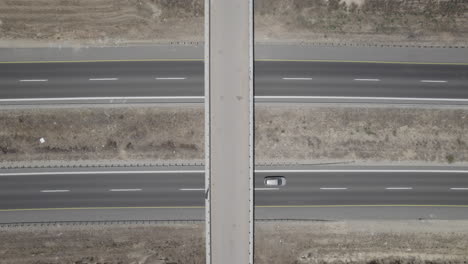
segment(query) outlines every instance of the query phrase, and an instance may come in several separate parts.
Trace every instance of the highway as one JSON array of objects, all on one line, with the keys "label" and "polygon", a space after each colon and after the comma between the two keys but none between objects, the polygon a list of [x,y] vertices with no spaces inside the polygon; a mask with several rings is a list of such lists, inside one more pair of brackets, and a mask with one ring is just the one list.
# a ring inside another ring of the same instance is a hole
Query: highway
[{"label": "highway", "polygon": [[[468,65],[414,64],[335,62],[262,60],[255,63],[257,96],[334,96],[357,97],[398,97],[421,98],[445,98],[468,99]],[[57,63],[0,63],[0,99],[87,97],[133,97],[156,96],[203,96],[203,62],[199,60],[173,61],[156,61],[75,62]]]},{"label": "highway", "polygon": [[[464,219],[468,218],[468,170],[454,173],[435,170],[415,171],[408,170],[396,171],[399,167],[392,167],[388,170],[374,171],[299,171],[256,172],[256,216],[262,218],[353,219],[417,219],[421,218]],[[8,222],[101,219],[204,219],[203,172],[143,173],[139,172],[99,173],[51,173],[16,175],[3,174],[0,170],[0,223]],[[300,102],[299,97],[349,97],[357,103],[360,98],[381,103],[376,98],[452,99],[468,101],[468,66],[462,58],[460,65],[439,63],[412,63],[387,60],[396,56],[387,56],[385,62],[331,61],[300,60],[305,52],[296,52],[294,60],[282,59],[269,59],[275,52],[255,62],[256,96],[277,96],[276,102]],[[168,97],[203,97],[203,62],[199,59],[169,59],[96,61],[92,62],[76,61],[44,63],[0,63],[0,103],[33,98],[55,99],[72,98],[88,100],[92,98],[125,97],[164,97],[160,102],[169,101]],[[273,174],[281,174],[288,178],[288,186],[277,188],[268,188],[263,185],[263,177]],[[96,53],[108,52],[111,59],[116,56],[112,49],[103,49]],[[321,56],[322,52],[309,52],[310,56]],[[329,102],[323,98],[318,98],[317,102]],[[133,57],[133,51],[125,56]],[[367,49],[359,54],[365,56]],[[401,53],[397,50],[391,54]]]},{"label": "highway", "polygon": [[[255,186],[256,206],[329,206],[344,205],[357,205],[395,206],[402,205],[447,206],[468,205],[468,171],[456,172],[398,171],[394,172],[356,171],[351,170],[337,172],[332,170],[328,172],[318,171],[273,173],[269,172],[257,172]],[[85,174],[63,173],[46,174],[41,175],[5,176],[0,177],[0,211],[41,208],[144,207],[204,207],[204,173],[194,171],[162,173],[146,172],[110,173],[106,174],[90,172]],[[266,187],[263,183],[264,176],[283,174],[287,179],[287,185],[279,188]]]}]

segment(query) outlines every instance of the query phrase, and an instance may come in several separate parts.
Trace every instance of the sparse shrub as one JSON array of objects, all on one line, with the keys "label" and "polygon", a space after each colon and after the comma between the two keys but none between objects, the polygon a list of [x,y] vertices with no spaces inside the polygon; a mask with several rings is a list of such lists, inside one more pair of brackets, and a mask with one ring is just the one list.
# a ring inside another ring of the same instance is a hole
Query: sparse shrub
[{"label": "sparse shrub", "polygon": [[356,13],[358,10],[358,5],[356,3],[352,2],[349,7],[348,9],[350,13]]},{"label": "sparse shrub", "polygon": [[341,0],[328,0],[328,10],[331,11],[337,10],[340,9],[340,4]]},{"label": "sparse shrub", "polygon": [[376,136],[377,134],[371,130],[370,125],[366,125],[365,127],[364,125],[364,131],[367,135],[371,135]]},{"label": "sparse shrub", "polygon": [[454,156],[455,155],[450,154],[446,156],[446,159],[449,164],[453,163],[455,159]]}]

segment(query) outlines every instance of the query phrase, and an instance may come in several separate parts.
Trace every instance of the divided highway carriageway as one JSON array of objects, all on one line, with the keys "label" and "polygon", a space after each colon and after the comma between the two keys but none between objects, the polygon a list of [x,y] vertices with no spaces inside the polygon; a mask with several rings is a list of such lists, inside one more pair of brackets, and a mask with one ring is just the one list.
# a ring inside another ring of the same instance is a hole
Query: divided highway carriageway
[{"label": "divided highway carriageway", "polygon": [[[255,90],[257,98],[276,100],[291,100],[305,98],[345,98],[358,99],[366,98],[370,100],[382,98],[409,98],[423,101],[436,99],[465,101],[468,97],[468,65],[460,64],[443,64],[379,63],[312,61],[260,60],[255,63]],[[95,61],[37,63],[0,63],[0,102],[8,102],[34,98],[100,98],[123,97],[158,97],[170,99],[180,97],[203,99],[203,61],[195,60]]]}]

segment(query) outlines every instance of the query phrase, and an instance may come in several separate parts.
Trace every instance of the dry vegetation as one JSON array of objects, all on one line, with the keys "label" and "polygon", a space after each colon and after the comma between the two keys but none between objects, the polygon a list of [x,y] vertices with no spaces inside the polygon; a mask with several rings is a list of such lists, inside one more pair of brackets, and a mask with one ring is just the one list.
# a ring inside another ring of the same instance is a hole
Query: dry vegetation
[{"label": "dry vegetation", "polygon": [[329,0],[271,0],[267,1],[256,1],[257,13],[257,38],[266,41],[291,41],[344,43],[398,44],[419,44],[438,45],[455,44],[466,45],[468,34],[468,1],[463,0]]},{"label": "dry vegetation", "polygon": [[[468,237],[466,221],[435,222],[380,222],[321,222],[257,223],[255,237],[255,264],[339,264],[344,263],[357,264],[463,264],[468,260]],[[116,264],[120,263],[161,264],[193,264],[204,263],[204,224],[176,224],[178,225],[78,226],[32,227],[26,228],[0,228],[0,264],[95,264],[99,263]]]},{"label": "dry vegetation", "polygon": [[270,160],[274,162],[288,161],[311,162],[333,160],[351,162],[419,161],[437,163],[468,162],[468,109],[439,109],[435,108],[418,109],[389,107],[320,107],[307,105],[293,106],[273,106],[259,108],[256,117],[256,148],[259,160]]},{"label": "dry vegetation", "polygon": [[[463,0],[275,0],[255,0],[256,28],[256,40],[262,42],[323,42],[338,43],[343,42],[385,44],[401,44],[468,45],[468,1]],[[19,43],[11,40],[18,40],[22,43],[29,41],[38,41],[70,44],[93,44],[108,45],[143,41],[148,42],[203,41],[203,0],[0,0],[0,37],[4,45]]]},{"label": "dry vegetation", "polygon": [[[99,159],[132,160],[142,159],[165,160],[186,160],[202,158],[204,142],[203,131],[203,113],[200,108],[188,107],[169,107],[153,108],[79,108],[42,110],[38,109],[1,111],[0,118],[0,160],[5,161],[28,160],[95,160]],[[46,142],[39,142],[42,137]]]},{"label": "dry vegetation", "polygon": [[172,225],[148,226],[82,226],[74,227],[70,226],[43,228],[36,228],[0,229],[0,264],[8,264],[120,264],[204,264],[204,224],[174,224]]},{"label": "dry vegetation", "polygon": [[187,0],[182,1],[164,0],[0,0],[0,39],[6,40],[63,42],[71,41],[75,43],[104,44],[117,44],[121,42],[144,40],[162,42],[182,40],[201,40],[203,36],[203,1]]},{"label": "dry vegetation", "polygon": [[[258,163],[308,163],[336,161],[361,163],[366,162],[426,162],[434,164],[461,163],[468,163],[468,110],[451,108],[431,108],[355,107],[325,107],[311,105],[271,106],[261,105],[256,108],[256,154]],[[23,109],[0,110],[0,160],[4,166],[11,162],[48,161],[59,160],[68,161],[87,160],[92,162],[99,160],[113,160],[115,164],[125,161],[152,160],[170,164],[177,160],[203,160],[204,143],[203,130],[203,110],[200,106],[168,107],[157,108],[145,107],[134,107]]]},{"label": "dry vegetation", "polygon": [[462,221],[453,223],[444,222],[440,223],[396,222],[389,221],[375,222],[370,221],[356,222],[348,222],[282,223],[268,223],[256,224],[256,263],[301,264],[412,264],[465,263],[468,259],[466,248],[468,247],[467,230],[462,227],[467,223]]}]

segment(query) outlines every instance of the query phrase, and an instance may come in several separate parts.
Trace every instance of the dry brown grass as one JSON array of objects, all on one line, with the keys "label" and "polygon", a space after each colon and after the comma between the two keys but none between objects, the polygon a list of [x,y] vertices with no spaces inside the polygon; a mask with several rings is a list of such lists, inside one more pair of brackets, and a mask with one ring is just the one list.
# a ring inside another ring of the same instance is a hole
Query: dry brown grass
[{"label": "dry brown grass", "polygon": [[174,1],[162,0],[73,0],[69,1],[59,0],[0,0],[0,39],[39,40],[57,42],[71,41],[100,44],[109,44],[135,40],[164,41],[191,40],[197,41],[203,39],[203,1],[195,0]]},{"label": "dry brown grass", "polygon": [[[5,161],[30,160],[92,160],[103,159],[124,160],[144,159],[161,160],[180,160],[201,159],[203,154],[203,111],[197,107],[125,108],[79,108],[42,110],[38,109],[20,110],[8,110],[0,111],[0,160]],[[40,138],[45,138],[45,143],[40,143]]]},{"label": "dry brown grass", "polygon": [[265,4],[257,11],[261,14],[286,15],[291,17],[311,31],[319,33],[378,33],[391,34],[397,32],[402,33],[406,32],[415,34],[417,30],[429,33],[446,32],[460,32],[468,33],[467,28],[465,14],[468,10],[468,2],[456,0],[441,1],[435,0],[369,0],[361,1],[360,5],[353,2],[349,3],[339,0],[296,0],[294,1],[275,1],[269,5]]},{"label": "dry brown grass", "polygon": [[[344,263],[357,264],[407,264],[464,263],[468,258],[466,250],[468,242],[465,234],[466,230],[459,233],[447,231],[440,232],[439,227],[445,225],[451,226],[449,223],[429,224],[385,221],[381,222],[358,222],[302,223],[268,223],[256,224],[256,234],[255,247],[256,263],[281,264],[340,264]],[[458,223],[460,229],[464,223]]]},{"label": "dry brown grass", "polygon": [[[346,42],[383,44],[407,43],[405,44],[468,45],[468,2],[463,0],[255,0],[256,40],[262,42],[275,41],[326,42],[335,43]],[[113,44],[138,41],[157,42],[182,41],[203,41],[203,0],[5,0],[0,0],[0,40],[29,40],[60,43]]]},{"label": "dry brown grass", "polygon": [[467,45],[468,31],[468,1],[450,0],[443,1],[433,0],[368,0],[360,1],[322,0],[294,0],[286,1],[274,0],[267,3],[257,3],[257,39],[264,39],[268,41],[298,41],[311,42],[385,44],[401,44],[448,45],[452,44]]},{"label": "dry brown grass", "polygon": [[0,230],[0,252],[1,256],[0,263],[5,264],[103,264],[128,264],[132,263],[151,264],[167,264],[171,263],[204,264],[204,224],[176,224],[174,225],[146,226],[102,226],[60,227],[7,230]]},{"label": "dry brown grass", "polygon": [[256,149],[259,161],[264,160],[270,160],[278,162],[292,161],[311,162],[322,160],[354,161],[358,162],[387,161],[418,161],[440,163],[464,162],[468,161],[468,128],[466,124],[468,117],[468,111],[459,109],[430,109],[359,107],[319,107],[308,105],[299,106],[274,106],[258,108],[258,112],[256,116]]},{"label": "dry brown grass", "polygon": [[[256,108],[256,155],[258,163],[309,163],[334,161],[353,162],[425,162],[435,164],[459,163],[468,162],[468,127],[465,122],[468,117],[468,109],[443,108],[433,109],[429,108],[355,107],[322,107],[314,105],[261,105]],[[142,107],[21,109],[0,111],[0,161],[41,161],[114,160],[116,164],[121,161],[150,160],[171,163],[175,160],[203,160],[204,140],[203,109],[199,106],[171,107],[167,106],[156,108]],[[40,144],[40,138],[44,138],[45,142]]]},{"label": "dry brown grass", "polygon": [[[341,263],[360,264],[461,264],[468,260],[468,237],[466,221],[434,221],[430,222],[404,221],[387,221],[381,222],[363,221],[351,222],[316,222],[302,223],[289,222],[257,223],[255,234],[255,263],[260,264],[337,264]],[[96,264],[100,263],[115,264],[137,263],[144,264],[203,264],[205,256],[204,224],[179,224],[175,225],[81,226],[30,227],[26,228],[0,228],[0,263],[5,264]]]}]

